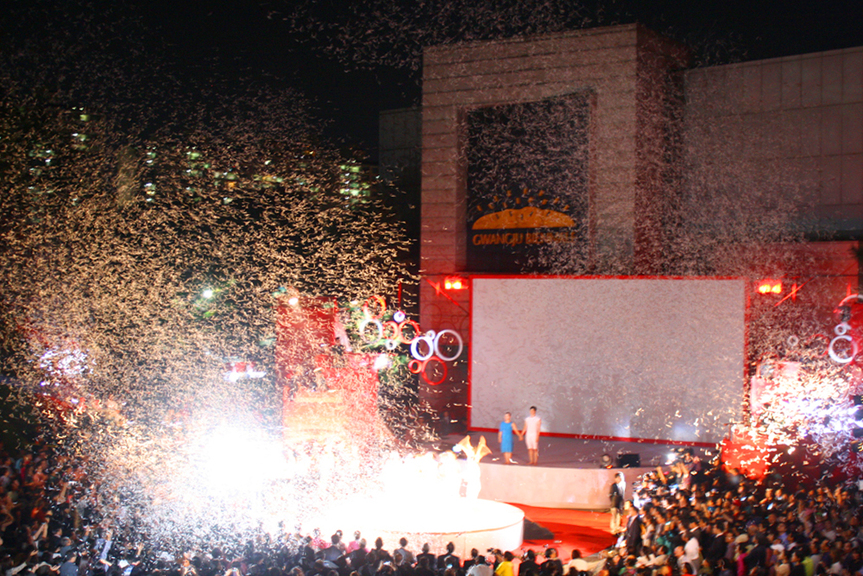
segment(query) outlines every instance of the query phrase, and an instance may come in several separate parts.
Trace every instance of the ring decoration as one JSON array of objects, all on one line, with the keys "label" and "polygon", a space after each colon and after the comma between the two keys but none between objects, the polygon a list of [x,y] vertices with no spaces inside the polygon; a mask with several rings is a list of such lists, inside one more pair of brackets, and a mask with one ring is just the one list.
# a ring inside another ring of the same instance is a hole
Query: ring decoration
[{"label": "ring decoration", "polygon": [[400,336],[400,328],[398,324],[391,320],[382,323],[383,329],[383,335],[384,339],[388,341],[392,341],[398,343]]},{"label": "ring decoration", "polygon": [[[413,340],[410,347],[411,355],[416,359],[422,362],[425,362],[433,356],[435,351],[435,343],[432,337],[426,336],[419,336]],[[427,354],[421,354],[419,351],[419,344],[425,343],[428,349]]]},{"label": "ring decoration", "polygon": [[[448,374],[447,364],[442,359],[435,356],[433,356],[423,363],[421,374],[426,383],[433,386],[438,385],[444,382]],[[434,362],[438,362],[442,368],[442,374],[439,379],[433,381],[429,377],[427,367]]]},{"label": "ring decoration", "polygon": [[[399,325],[399,339],[401,343],[409,345],[420,336],[422,332],[418,323],[412,320],[403,320]],[[405,335],[405,327],[410,327],[413,331],[413,336],[409,338]]]},{"label": "ring decoration", "polygon": [[[379,342],[383,339],[384,329],[382,324],[379,320],[370,318],[365,318],[358,323],[358,328],[361,338],[367,343],[375,344]],[[369,338],[366,331],[369,324],[374,325],[377,330],[377,338]]]},{"label": "ring decoration", "polygon": [[[830,343],[828,350],[830,357],[836,362],[842,364],[848,364],[856,357],[859,350],[857,344],[850,335],[843,334],[835,337]],[[849,356],[841,356],[833,349],[837,341],[847,341],[851,343],[851,352]]]},{"label": "ring decoration", "polygon": [[[383,345],[388,352],[395,352],[401,344],[409,346],[411,358],[406,365],[411,373],[420,375],[427,384],[434,386],[443,383],[448,375],[447,362],[453,362],[461,356],[464,350],[464,342],[459,333],[451,329],[444,329],[439,331],[429,330],[424,333],[417,322],[408,318],[404,311],[398,309],[389,316],[385,298],[381,296],[371,296],[361,306],[362,316],[355,324],[360,337],[366,346],[374,347]],[[435,372],[440,372],[440,377],[429,376]],[[448,353],[454,347],[456,351]]]},{"label": "ring decoration", "polygon": [[[370,318],[378,320],[382,319],[386,311],[386,303],[383,297],[379,296],[373,296],[366,300],[363,305],[362,310],[366,318]],[[379,307],[379,313],[373,315],[370,309],[370,302],[372,302]]]},{"label": "ring decoration", "polygon": [[[424,381],[428,384],[433,386],[438,385],[444,382],[448,374],[447,364],[442,359],[432,355],[431,357],[423,361],[413,359],[408,362],[408,370],[414,374],[420,374]],[[429,365],[433,365],[434,362],[439,363],[443,374],[436,380],[432,380],[427,369]]]},{"label": "ring decoration", "polygon": [[[460,357],[463,351],[463,341],[459,334],[453,330],[445,329],[437,333],[434,339],[434,347],[435,353],[442,361],[453,361]],[[453,336],[458,343],[457,352],[451,356],[447,356],[440,350],[440,343],[441,337],[445,334],[449,334]]]},{"label": "ring decoration", "polygon": [[800,342],[799,337],[795,335],[792,335],[787,338],[787,345],[793,348],[797,347]]},{"label": "ring decoration", "polygon": [[834,332],[837,336],[841,336],[846,334],[851,327],[847,322],[842,322],[834,327]]}]

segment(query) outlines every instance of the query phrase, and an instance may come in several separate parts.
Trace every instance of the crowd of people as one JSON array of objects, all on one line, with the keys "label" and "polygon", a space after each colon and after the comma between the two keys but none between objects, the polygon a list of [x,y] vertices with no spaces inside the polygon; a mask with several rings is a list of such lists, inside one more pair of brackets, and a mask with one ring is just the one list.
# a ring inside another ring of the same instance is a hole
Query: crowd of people
[{"label": "crowd of people", "polygon": [[595,571],[607,570],[612,576],[813,576],[821,575],[854,576],[863,570],[862,494],[854,482],[831,488],[817,485],[817,479],[809,479],[810,488],[788,490],[777,477],[754,482],[736,473],[728,473],[718,465],[706,465],[690,454],[685,454],[667,470],[660,468],[640,478],[633,488],[634,499],[619,501],[622,474],[611,491],[612,504],[619,506],[618,545],[611,557],[590,567]]},{"label": "crowd of people", "polygon": [[111,517],[111,502],[104,502],[80,461],[38,446],[31,451],[17,452],[0,448],[0,562],[5,576],[545,576],[855,576],[863,573],[860,491],[852,483],[832,489],[822,487],[789,492],[779,484],[752,481],[687,456],[673,466],[633,479],[629,492],[622,471],[611,490],[616,514],[612,515],[612,531],[619,534],[617,544],[597,557],[583,558],[580,550],[568,550],[570,558],[561,559],[556,548],[545,548],[541,555],[530,549],[516,557],[512,551],[474,551],[462,561],[451,544],[443,550],[430,550],[428,544],[412,543],[403,538],[395,550],[387,550],[379,538],[370,546],[359,532],[345,539],[340,531],[325,540],[318,531],[265,535],[230,543],[230,538],[216,539],[193,551],[154,545],[130,523]]}]

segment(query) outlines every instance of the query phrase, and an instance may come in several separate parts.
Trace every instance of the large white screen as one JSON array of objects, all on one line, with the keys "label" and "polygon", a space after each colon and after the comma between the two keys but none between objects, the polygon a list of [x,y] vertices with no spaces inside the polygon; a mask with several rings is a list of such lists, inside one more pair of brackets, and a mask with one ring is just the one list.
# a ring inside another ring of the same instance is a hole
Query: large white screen
[{"label": "large white screen", "polygon": [[475,277],[472,281],[471,384],[471,428],[496,428],[508,410],[520,427],[530,405],[536,405],[543,422],[543,431],[552,433],[716,443],[724,436],[727,424],[739,418],[743,387],[745,323],[745,281],[736,279],[498,278]]}]

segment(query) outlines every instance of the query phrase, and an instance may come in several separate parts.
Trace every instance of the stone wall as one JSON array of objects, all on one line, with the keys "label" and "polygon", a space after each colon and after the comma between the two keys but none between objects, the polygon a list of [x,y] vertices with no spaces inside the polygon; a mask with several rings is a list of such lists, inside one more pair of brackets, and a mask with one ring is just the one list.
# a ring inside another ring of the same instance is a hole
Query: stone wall
[{"label": "stone wall", "polygon": [[666,116],[654,116],[657,110],[665,110],[673,100],[665,92],[673,87],[669,70],[682,68],[687,55],[680,47],[639,26],[632,25],[505,41],[472,43],[427,49],[424,61],[422,115],[422,197],[421,272],[426,280],[421,287],[421,322],[436,329],[453,328],[468,336],[469,291],[452,291],[444,298],[435,287],[449,274],[470,275],[466,267],[464,118],[467,111],[476,107],[534,101],[585,91],[592,94],[589,176],[589,254],[593,273],[624,274],[650,270],[650,260],[659,240],[654,220],[638,217],[639,208],[646,212],[660,192],[666,154],[653,148],[665,141]]},{"label": "stone wall", "polygon": [[691,70],[685,74],[685,167],[689,196],[700,196],[735,184],[744,197],[753,191],[770,194],[794,212],[790,224],[801,223],[813,234],[824,237],[855,238],[863,231],[863,48],[850,49]]}]

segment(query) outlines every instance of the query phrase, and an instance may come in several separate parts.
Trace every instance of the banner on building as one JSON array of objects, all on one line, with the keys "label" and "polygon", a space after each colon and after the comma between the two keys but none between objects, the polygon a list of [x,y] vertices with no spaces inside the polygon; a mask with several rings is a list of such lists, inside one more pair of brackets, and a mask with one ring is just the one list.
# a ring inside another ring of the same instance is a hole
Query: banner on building
[{"label": "banner on building", "polygon": [[467,114],[467,266],[469,271],[507,273],[534,272],[554,272],[557,258],[576,259],[587,256],[589,134],[591,94],[577,93],[534,102],[507,104],[474,109]]}]

